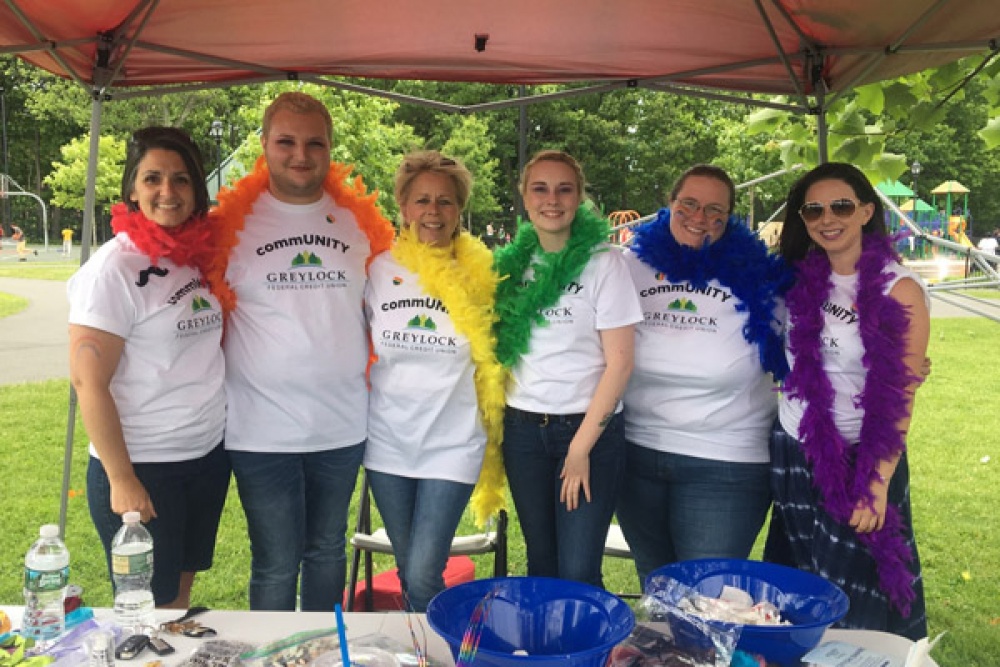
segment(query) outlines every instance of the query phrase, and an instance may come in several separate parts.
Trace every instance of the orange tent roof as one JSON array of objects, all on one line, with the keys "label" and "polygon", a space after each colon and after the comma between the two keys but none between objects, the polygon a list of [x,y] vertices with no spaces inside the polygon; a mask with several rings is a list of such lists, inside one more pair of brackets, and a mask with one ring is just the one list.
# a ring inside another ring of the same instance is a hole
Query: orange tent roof
[{"label": "orange tent roof", "polygon": [[233,83],[326,75],[503,83],[598,82],[614,86],[637,85],[670,89],[677,86],[791,94],[803,102],[821,80],[830,92],[895,77],[986,51],[1000,36],[1000,15],[992,2],[976,0],[784,0],[702,0],[695,2],[652,0],[440,0],[434,2],[337,0],[59,0],[8,0],[0,5],[0,53],[13,53],[42,68],[92,86],[114,97],[113,88],[188,83]]}]

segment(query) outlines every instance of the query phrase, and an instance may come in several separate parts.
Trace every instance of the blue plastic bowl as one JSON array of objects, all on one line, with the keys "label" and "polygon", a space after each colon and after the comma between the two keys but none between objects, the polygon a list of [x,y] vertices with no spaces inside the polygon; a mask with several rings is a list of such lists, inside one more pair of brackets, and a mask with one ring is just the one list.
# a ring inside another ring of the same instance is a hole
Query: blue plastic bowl
[{"label": "blue plastic bowl", "polygon": [[[733,559],[700,559],[669,564],[654,571],[646,578],[645,591],[648,596],[663,588],[656,583],[656,577],[669,577],[708,597],[718,597],[725,584],[743,590],[752,596],[755,602],[769,601],[779,609],[784,620],[790,621],[791,625],[775,626],[743,625],[711,621],[713,626],[730,631],[740,627],[741,633],[737,648],[750,653],[762,655],[768,662],[784,665],[798,665],[800,658],[819,643],[825,631],[847,613],[850,602],[842,590],[822,577],[797,569],[764,562]],[[662,600],[671,605],[678,600]]]},{"label": "blue plastic bowl", "polygon": [[[582,583],[542,577],[509,577],[477,580],[457,585],[441,592],[428,604],[427,615],[428,624],[449,644],[453,657],[457,660],[461,642],[477,604],[491,591],[497,592],[490,605],[474,660],[475,665],[498,667],[603,667],[612,648],[629,636],[635,624],[634,612],[622,600],[604,590]],[[528,655],[513,655],[516,650],[526,651]]]}]

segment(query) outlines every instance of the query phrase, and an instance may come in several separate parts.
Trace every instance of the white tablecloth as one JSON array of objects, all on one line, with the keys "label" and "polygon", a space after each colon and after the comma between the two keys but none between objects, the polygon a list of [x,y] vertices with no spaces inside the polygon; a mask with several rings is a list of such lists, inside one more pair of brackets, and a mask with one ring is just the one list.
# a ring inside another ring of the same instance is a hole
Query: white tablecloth
[{"label": "white tablecloth", "polygon": [[[336,627],[335,613],[223,611],[212,610],[196,617],[200,623],[216,630],[219,638],[260,645],[304,631]],[[349,640],[376,633],[384,634],[407,646],[412,644],[405,614],[399,613],[355,613],[344,613],[347,635]],[[829,630],[824,636],[823,641],[840,641],[871,649],[892,657],[905,658],[912,642],[906,638],[882,632],[851,630]],[[142,667],[154,658],[162,661],[164,667],[171,667],[180,663],[205,640],[164,634],[164,638],[176,648],[176,652],[163,658],[158,658],[148,650],[132,661],[118,661],[116,667]],[[455,664],[446,642],[433,631],[420,614],[415,616],[426,632],[427,652],[430,657],[448,666]],[[15,627],[19,626],[22,611],[21,607],[3,606],[3,610],[10,616]],[[157,610],[157,621],[162,622],[179,617],[182,612],[175,610]],[[95,609],[95,618],[111,619],[111,609]],[[926,667],[938,667],[931,659]],[[416,632],[421,636],[419,625],[415,623]]]}]

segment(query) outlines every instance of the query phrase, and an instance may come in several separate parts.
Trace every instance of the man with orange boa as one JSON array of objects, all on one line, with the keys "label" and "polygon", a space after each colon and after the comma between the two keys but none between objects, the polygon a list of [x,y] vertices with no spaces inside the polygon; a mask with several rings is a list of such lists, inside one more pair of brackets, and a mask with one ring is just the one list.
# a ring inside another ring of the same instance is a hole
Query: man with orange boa
[{"label": "man with orange boa", "polygon": [[286,92],[277,97],[264,112],[262,142],[264,154],[252,173],[219,195],[220,205],[215,212],[220,253],[209,274],[228,316],[224,344],[229,407],[226,440],[248,526],[252,555],[249,601],[252,610],[295,610],[297,589],[301,610],[329,610],[344,599],[347,515],[365,445],[368,392],[364,378],[369,349],[362,303],[369,265],[373,257],[389,247],[394,232],[359,179],[348,183],[349,167],[331,162],[332,124],[329,112],[317,99],[300,92]]}]

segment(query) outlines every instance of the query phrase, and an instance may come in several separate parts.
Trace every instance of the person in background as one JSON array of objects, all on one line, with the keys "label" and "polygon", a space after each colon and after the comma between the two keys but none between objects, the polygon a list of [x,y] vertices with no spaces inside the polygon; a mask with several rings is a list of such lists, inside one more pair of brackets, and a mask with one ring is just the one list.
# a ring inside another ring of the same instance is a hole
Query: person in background
[{"label": "person in background", "polygon": [[443,576],[454,535],[477,481],[480,485],[472,503],[482,524],[503,507],[505,494],[500,446],[502,437],[505,373],[495,359],[492,329],[496,277],[489,248],[461,228],[461,213],[469,199],[473,177],[461,163],[432,150],[407,154],[396,173],[394,192],[400,209],[401,229],[392,250],[373,260],[365,299],[376,358],[370,373],[371,393],[364,464],[375,500],[393,548],[405,598],[411,611],[423,612],[432,598],[445,588]]},{"label": "person in background", "polygon": [[998,254],[998,247],[1000,247],[1000,240],[998,240],[998,235],[1000,235],[1000,230],[995,230],[989,235],[985,236],[978,242],[977,247],[979,250],[985,253],[996,255]]},{"label": "person in background", "polygon": [[900,264],[886,230],[882,203],[868,179],[856,167],[842,163],[825,163],[806,173],[790,189],[779,247],[782,257],[795,268],[795,283],[788,293],[787,355],[790,367],[779,402],[779,418],[770,442],[773,513],[763,558],[816,573],[835,583],[848,595],[851,607],[839,626],[884,631],[918,640],[927,633],[921,570],[912,526],[906,438],[929,335],[929,299],[921,279]]},{"label": "person in background", "polygon": [[263,152],[252,173],[219,194],[220,205],[212,214],[218,228],[220,252],[212,266],[212,280],[226,285],[222,301],[228,315],[224,345],[229,406],[226,441],[247,522],[252,554],[249,600],[252,610],[295,610],[298,603],[302,611],[329,611],[344,598],[347,518],[367,435],[368,391],[365,374],[369,352],[368,335],[362,304],[369,262],[392,243],[393,230],[359,180],[348,183],[350,167],[331,163],[332,122],[328,110],[316,99],[300,91],[280,94],[265,110],[261,140]]},{"label": "person in background", "polygon": [[74,232],[71,228],[66,228],[61,231],[63,243],[62,255],[65,257],[70,257],[72,252],[72,241]]},{"label": "person in background", "polygon": [[676,561],[703,558],[747,558],[764,523],[770,504],[768,439],[777,408],[773,376],[782,376],[786,369],[780,331],[781,297],[792,275],[755,234],[732,215],[736,191],[733,181],[722,168],[701,164],[684,171],[671,190],[669,205],[651,222],[638,228],[626,258],[645,316],[636,331],[635,367],[624,397],[624,428],[627,444],[626,480],[618,497],[617,516],[642,582],[656,568]]},{"label": "person in background", "polygon": [[529,575],[559,577],[602,586],[601,566],[604,542],[614,511],[624,460],[620,400],[633,365],[634,325],[641,320],[641,311],[621,252],[608,244],[609,224],[586,204],[584,174],[576,160],[562,151],[541,151],[530,160],[521,175],[520,190],[531,224],[521,224],[512,243],[495,252],[497,270],[501,277],[497,295],[497,357],[511,372],[504,425],[503,457],[511,492],[525,540]]},{"label": "person in background", "polygon": [[11,240],[15,242],[16,246],[16,251],[19,261],[26,261],[28,252],[27,249],[27,241],[21,228],[11,223]]},{"label": "person in background", "polygon": [[222,442],[226,416],[221,306],[206,284],[204,270],[212,255],[205,173],[200,152],[185,132],[176,128],[152,127],[136,131],[128,145],[119,203],[112,208],[113,239],[101,247],[68,281],[70,378],[78,396],[83,421],[91,440],[86,491],[90,512],[111,569],[111,543],[125,512],[138,510],[154,541],[153,595],[157,606],[188,609],[195,573],[211,568],[216,536],[229,485],[230,465]]}]

